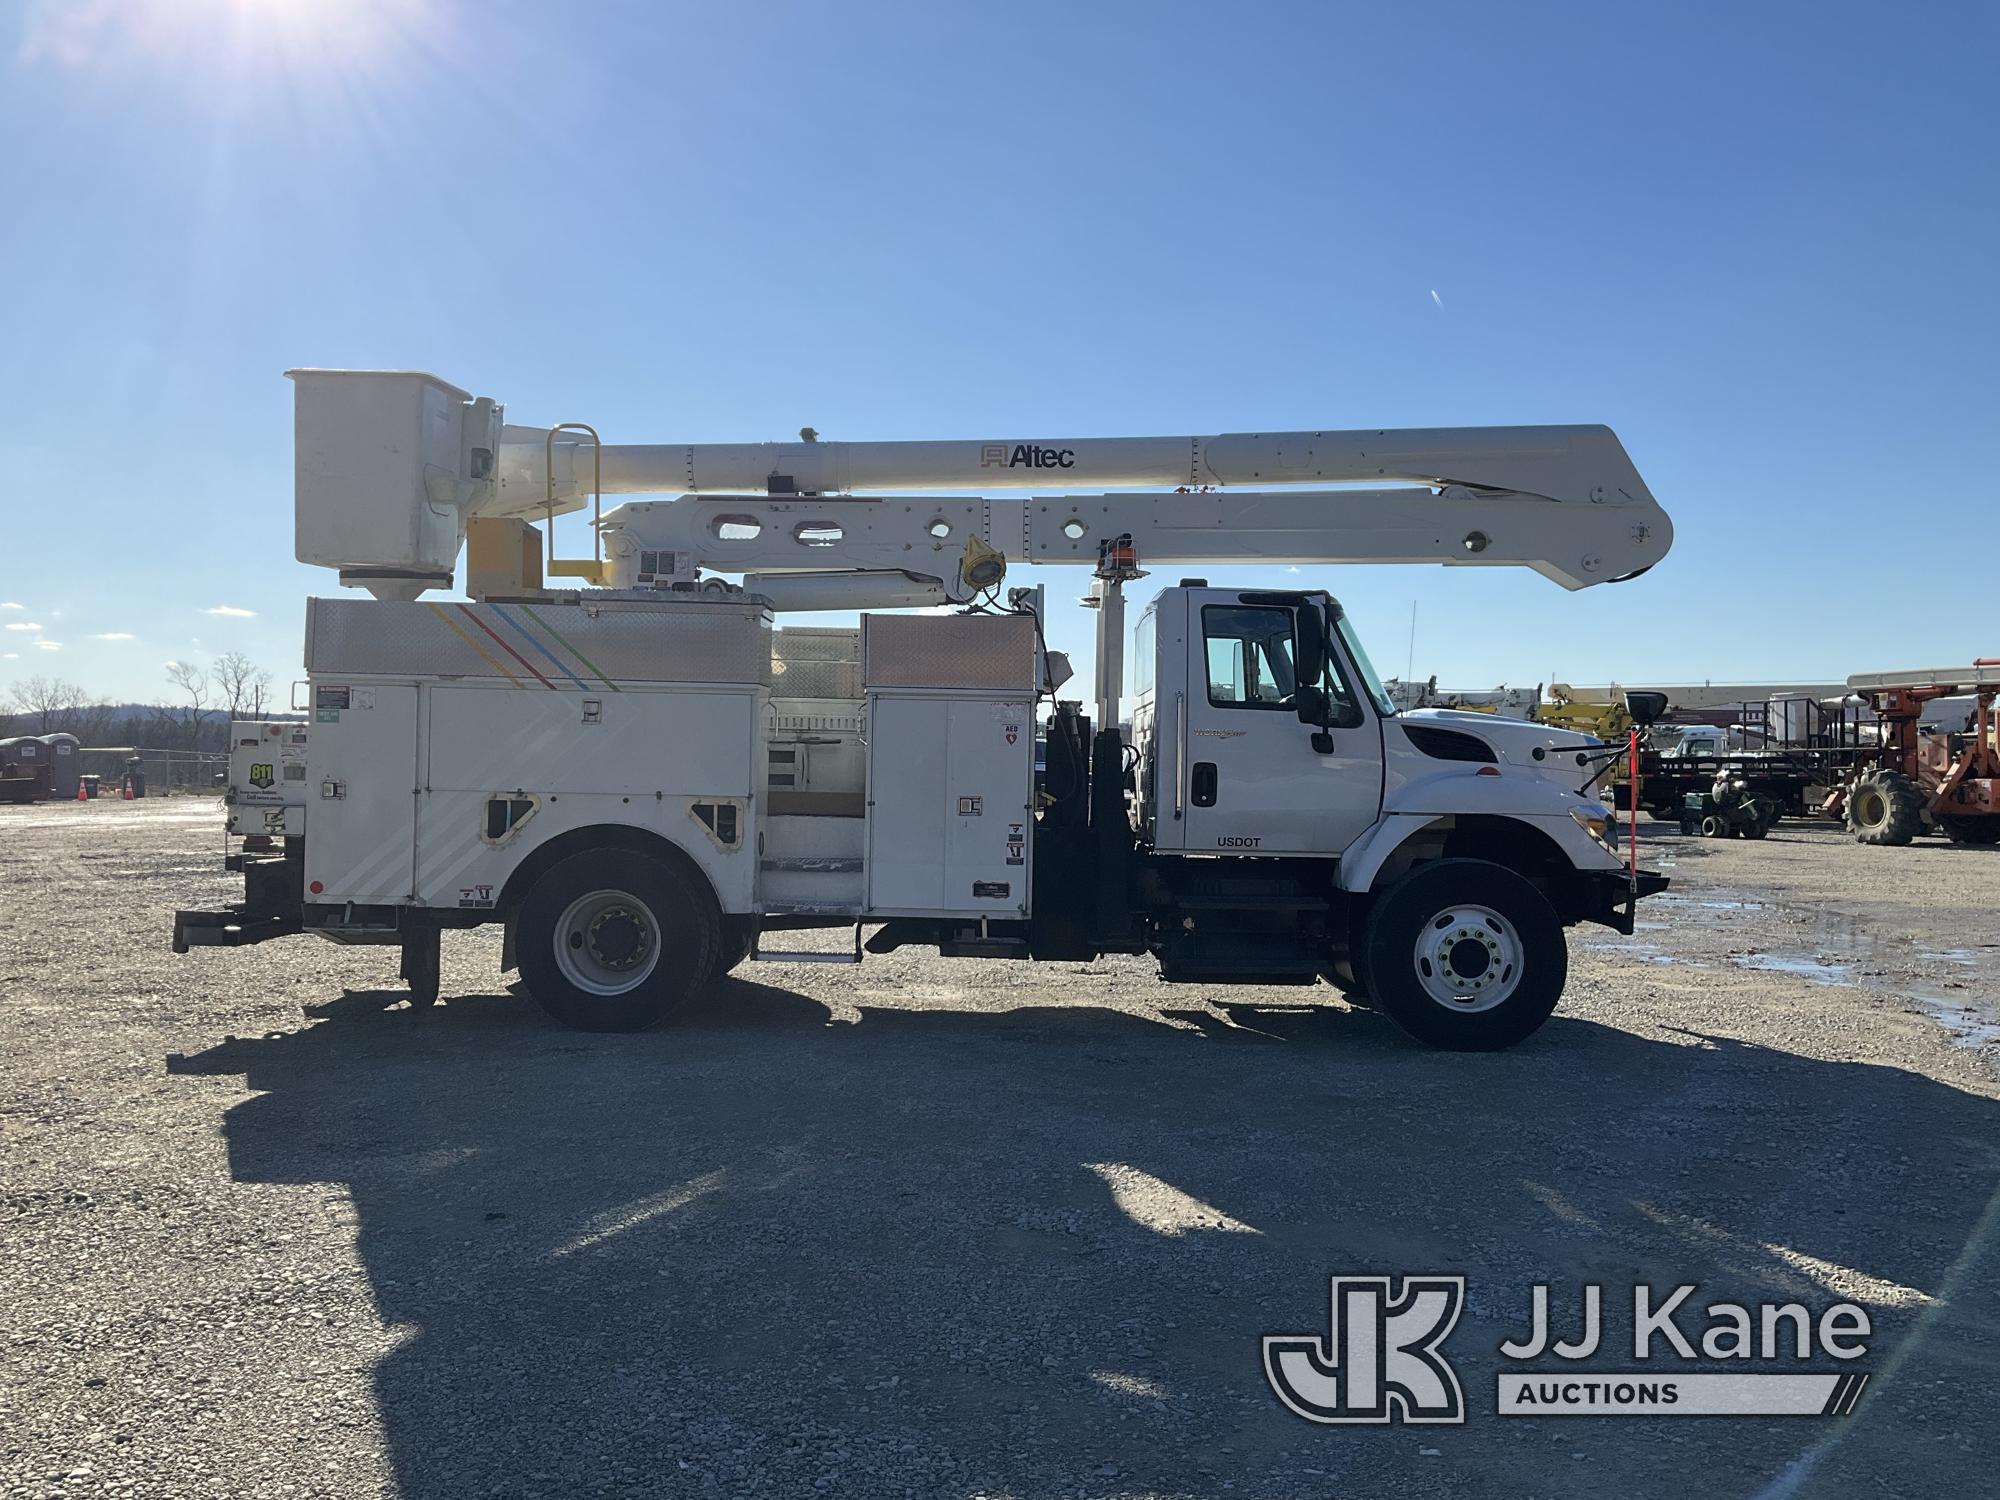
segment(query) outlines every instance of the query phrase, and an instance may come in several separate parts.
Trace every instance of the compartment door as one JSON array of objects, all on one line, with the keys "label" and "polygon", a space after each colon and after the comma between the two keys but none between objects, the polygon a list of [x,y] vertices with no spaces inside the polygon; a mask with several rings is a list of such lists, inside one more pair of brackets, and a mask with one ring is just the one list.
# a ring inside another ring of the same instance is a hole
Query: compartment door
[{"label": "compartment door", "polygon": [[304,872],[309,903],[401,904],[412,899],[418,783],[418,689],[414,686],[366,686],[314,682],[314,711],[307,751],[308,832]]}]

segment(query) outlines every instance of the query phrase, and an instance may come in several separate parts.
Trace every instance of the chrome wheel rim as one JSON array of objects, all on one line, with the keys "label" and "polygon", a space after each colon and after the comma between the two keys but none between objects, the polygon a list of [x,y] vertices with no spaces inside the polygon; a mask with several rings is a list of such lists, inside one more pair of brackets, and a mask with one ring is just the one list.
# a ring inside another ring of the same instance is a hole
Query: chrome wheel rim
[{"label": "chrome wheel rim", "polygon": [[579,897],[568,905],[555,925],[554,947],[557,966],[569,983],[589,993],[607,996],[622,995],[642,985],[658,965],[662,945],[657,922],[645,904],[624,891],[600,890]]},{"label": "chrome wheel rim", "polygon": [[1425,994],[1440,1006],[1457,1013],[1477,1013],[1502,1004],[1518,989],[1524,970],[1522,943],[1512,924],[1488,906],[1461,903],[1437,912],[1420,931],[1413,949],[1414,970]]}]

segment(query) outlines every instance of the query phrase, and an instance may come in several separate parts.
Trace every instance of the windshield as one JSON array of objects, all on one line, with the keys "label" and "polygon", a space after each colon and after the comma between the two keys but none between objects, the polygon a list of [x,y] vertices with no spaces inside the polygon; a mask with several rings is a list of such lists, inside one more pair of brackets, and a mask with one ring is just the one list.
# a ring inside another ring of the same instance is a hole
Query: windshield
[{"label": "windshield", "polygon": [[1361,678],[1363,686],[1380,714],[1386,717],[1396,715],[1397,706],[1383,685],[1344,610],[1337,600],[1328,598],[1329,620]]}]

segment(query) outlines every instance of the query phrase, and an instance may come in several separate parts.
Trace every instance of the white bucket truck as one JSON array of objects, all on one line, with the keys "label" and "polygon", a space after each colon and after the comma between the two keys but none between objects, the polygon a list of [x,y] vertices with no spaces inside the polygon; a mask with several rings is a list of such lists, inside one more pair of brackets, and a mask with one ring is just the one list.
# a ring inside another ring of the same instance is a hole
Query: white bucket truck
[{"label": "white bucket truck", "polygon": [[[178,913],[176,950],[295,934],[399,947],[413,1003],[435,1001],[442,930],[504,922],[506,959],[552,1016],[581,1028],[651,1026],[782,928],[845,932],[836,952],[768,954],[775,962],[848,961],[910,943],[965,959],[1086,960],[1105,953],[1153,953],[1169,982],[1335,985],[1438,1047],[1510,1045],[1542,1024],[1566,983],[1565,925],[1591,920],[1630,932],[1635,902],[1667,882],[1622,864],[1577,772],[1601,750],[1591,737],[1483,714],[1395,710],[1338,601],[1321,590],[1234,589],[1188,578],[1156,595],[1127,635],[1123,589],[1147,564],[1399,562],[1528,566],[1570,589],[1637,576],[1666,554],[1672,529],[1614,435],[1602,426],[1293,433],[1181,438],[725,445],[605,445],[583,424],[512,427],[498,406],[422,373],[296,370],[297,553],[376,597],[310,600],[306,619],[307,735],[276,814],[232,815],[247,898],[226,910]],[[1008,561],[1090,567],[1098,627],[1095,711],[1055,698],[1069,667],[1044,645],[1040,589],[1001,590]],[[568,561],[531,522],[595,506],[595,556]],[[773,628],[785,610],[901,609],[957,605],[958,613],[865,613],[859,632]],[[605,493],[672,497],[601,508]],[[462,579],[466,601],[420,597]]]}]

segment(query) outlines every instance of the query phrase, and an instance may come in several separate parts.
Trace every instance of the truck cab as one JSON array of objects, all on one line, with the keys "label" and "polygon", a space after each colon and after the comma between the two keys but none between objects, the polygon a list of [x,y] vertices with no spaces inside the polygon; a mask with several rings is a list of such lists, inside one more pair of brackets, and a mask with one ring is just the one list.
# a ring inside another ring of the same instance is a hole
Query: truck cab
[{"label": "truck cab", "polygon": [[[1599,840],[1576,841],[1578,810],[1600,806],[1578,790],[1601,758],[1593,736],[1546,725],[1448,709],[1397,710],[1341,603],[1326,593],[1212,588],[1204,584],[1166,589],[1145,607],[1133,632],[1130,736],[1137,763],[1134,827],[1152,851],[1345,859],[1357,871],[1382,853],[1383,820],[1447,814],[1451,797],[1476,797],[1478,806],[1544,824],[1587,867],[1616,862]],[[1522,794],[1503,796],[1481,783],[1501,780]]]},{"label": "truck cab", "polygon": [[1608,809],[1583,791],[1604,753],[1595,737],[1546,725],[1450,710],[1396,710],[1339,601],[1320,591],[1229,590],[1192,582],[1164,591],[1142,611],[1130,641],[1132,804],[1141,923],[1167,977],[1224,982],[1306,982],[1321,975],[1440,1046],[1503,1045],[1539,1025],[1540,985],[1563,966],[1560,927],[1592,920],[1630,932],[1633,900],[1665,886],[1660,876],[1625,869],[1608,837]]},{"label": "truck cab", "polygon": [[[1137,826],[1148,844],[1157,851],[1263,853],[1335,858],[1378,820],[1383,788],[1383,717],[1395,709],[1347,628],[1344,614],[1323,595],[1185,586],[1166,590],[1145,608],[1134,634],[1135,697],[1131,725],[1145,793],[1136,803]],[[1317,610],[1336,636],[1315,649],[1318,674],[1301,682],[1298,638],[1301,610]],[[1301,713],[1301,689],[1314,707]]]}]

